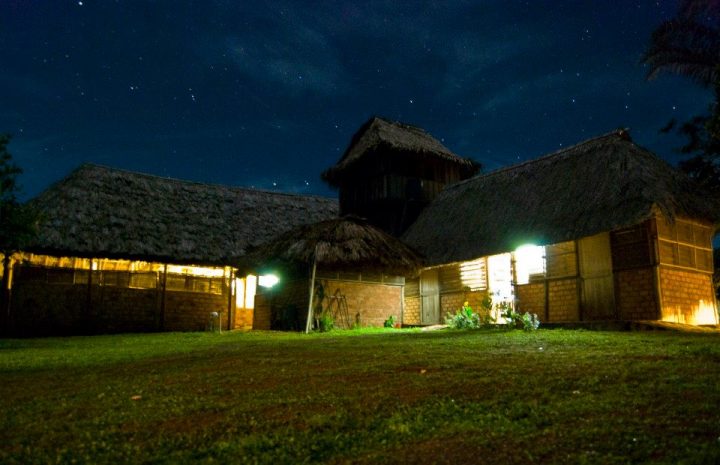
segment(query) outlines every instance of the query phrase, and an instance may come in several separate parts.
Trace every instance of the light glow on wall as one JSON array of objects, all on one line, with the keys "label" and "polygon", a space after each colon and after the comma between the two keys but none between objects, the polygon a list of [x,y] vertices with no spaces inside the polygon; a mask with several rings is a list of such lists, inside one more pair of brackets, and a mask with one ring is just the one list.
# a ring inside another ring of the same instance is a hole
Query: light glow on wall
[{"label": "light glow on wall", "polygon": [[257,289],[257,276],[250,274],[245,279],[245,303],[244,308],[253,309],[254,307],[254,300]]},{"label": "light glow on wall", "polygon": [[664,306],[662,313],[662,321],[694,325],[711,325],[718,324],[718,317],[714,302],[707,302],[703,300],[699,300],[697,306],[694,305],[689,308],[684,308],[681,306]]},{"label": "light glow on wall", "polygon": [[489,291],[492,296],[494,303],[509,302],[513,301],[512,279],[511,256],[510,252],[487,257],[488,263],[488,275]]},{"label": "light glow on wall", "polygon": [[515,262],[515,269],[517,284],[528,284],[532,275],[542,275],[545,271],[545,246],[528,245],[521,246],[514,252]]},{"label": "light glow on wall", "polygon": [[273,274],[263,275],[259,276],[257,284],[262,287],[267,288],[271,288],[279,282],[279,277]]},{"label": "light glow on wall", "polygon": [[181,274],[185,275],[206,277],[215,278],[221,278],[225,276],[225,268],[198,267],[194,266],[188,266],[168,265],[167,268],[168,273]]}]

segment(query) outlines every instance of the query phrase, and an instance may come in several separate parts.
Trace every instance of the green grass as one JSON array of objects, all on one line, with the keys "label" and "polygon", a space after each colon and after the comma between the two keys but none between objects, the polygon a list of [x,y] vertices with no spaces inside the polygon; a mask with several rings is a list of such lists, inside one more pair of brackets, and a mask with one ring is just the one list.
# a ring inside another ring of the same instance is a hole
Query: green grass
[{"label": "green grass", "polygon": [[270,463],[274,465],[304,463],[496,463],[611,464],[642,463],[693,464],[720,463],[720,337],[716,334],[630,333],[542,330],[533,333],[494,331],[458,332],[407,332],[394,329],[309,335],[259,332],[132,335],[0,341],[0,463]]}]

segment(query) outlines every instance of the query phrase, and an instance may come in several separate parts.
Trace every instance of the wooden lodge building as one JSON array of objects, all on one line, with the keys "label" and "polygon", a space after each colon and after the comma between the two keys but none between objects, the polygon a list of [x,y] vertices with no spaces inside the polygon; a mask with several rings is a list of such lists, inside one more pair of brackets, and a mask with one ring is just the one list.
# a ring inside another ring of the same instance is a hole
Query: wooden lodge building
[{"label": "wooden lodge building", "polygon": [[422,129],[374,117],[361,127],[338,162],[321,176],[339,191],[339,200],[175,180],[86,164],[30,202],[42,213],[39,236],[26,250],[11,257],[9,307],[3,314],[4,325],[15,335],[204,330],[208,327],[307,330],[329,315],[337,326],[382,326],[389,318],[397,325],[436,325],[467,301],[475,308],[485,296],[537,314],[542,322],[662,320],[692,324],[718,324],[718,315],[713,284],[712,241],[719,218],[717,205],[697,192],[688,178],[632,141],[625,130],[604,135],[538,159],[477,176],[479,164],[454,154]]}]

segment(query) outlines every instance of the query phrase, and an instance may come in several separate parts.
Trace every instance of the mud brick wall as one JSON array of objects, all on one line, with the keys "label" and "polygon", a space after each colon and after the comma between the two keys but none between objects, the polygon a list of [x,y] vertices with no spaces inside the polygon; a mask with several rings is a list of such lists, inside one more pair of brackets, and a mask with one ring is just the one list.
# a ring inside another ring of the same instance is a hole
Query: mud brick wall
[{"label": "mud brick wall", "polygon": [[717,323],[717,316],[711,274],[682,270],[660,266],[660,277],[662,305],[662,320],[693,324],[708,324]]},{"label": "mud brick wall", "polygon": [[268,295],[261,293],[255,295],[252,326],[252,329],[257,330],[270,330],[271,326],[271,307]]},{"label": "mud brick wall", "polygon": [[630,270],[615,271],[615,284],[617,300],[616,304],[618,308],[621,320],[655,320],[659,318],[658,306],[654,281],[654,268],[649,267]]},{"label": "mud brick wall", "polygon": [[252,329],[254,322],[254,309],[242,308],[238,307],[234,312],[235,318],[233,324],[233,329]]},{"label": "mud brick wall", "polygon": [[548,290],[548,322],[556,322],[579,321],[578,283],[576,278],[571,279],[555,280],[551,280],[547,282]]},{"label": "mud brick wall", "polygon": [[11,309],[16,330],[18,335],[55,335],[93,333],[142,332],[158,330],[159,325],[159,311],[158,290],[138,289],[103,286],[93,286],[91,296],[91,305],[88,309],[88,288],[86,284],[51,284],[35,281],[16,281],[13,287]]},{"label": "mud brick wall", "polygon": [[158,326],[159,292],[154,289],[139,289],[112,287],[106,286],[100,287],[93,287],[92,315],[95,328],[100,332],[116,333],[121,332],[140,332],[156,330]]},{"label": "mud brick wall", "polygon": [[444,293],[440,295],[440,321],[444,321],[446,317],[450,314],[454,314],[462,308],[463,304],[466,300],[465,297],[465,293],[461,292],[455,292],[451,293]]},{"label": "mud brick wall", "polygon": [[[252,329],[263,330],[304,330],[307,316],[307,309],[309,298],[309,281],[305,279],[297,279],[284,281],[270,289],[258,288],[258,292],[255,296],[255,301],[252,324]],[[237,313],[245,311],[239,309]]]},{"label": "mud brick wall", "polygon": [[16,334],[21,336],[79,334],[88,321],[87,308],[87,285],[57,284],[49,284],[42,282],[21,282],[15,281],[12,291],[11,312],[11,319]]},{"label": "mud brick wall", "polygon": [[[392,315],[396,323],[401,323],[402,286],[396,285],[327,279],[323,279],[322,282],[326,298],[323,302],[323,307],[331,302],[326,297],[342,293],[346,298],[350,323],[359,322],[360,326],[382,327],[384,322]],[[336,324],[342,323],[336,320]]]},{"label": "mud brick wall", "polygon": [[460,292],[441,293],[440,297],[441,313],[441,321],[445,320],[446,316],[454,314],[462,308],[465,301],[475,311],[479,312],[483,311],[482,304],[483,299],[487,296],[487,291],[464,291]]},{"label": "mud brick wall", "polygon": [[420,296],[412,296],[410,297],[405,297],[404,302],[403,320],[402,323],[404,325],[417,325],[421,324],[420,303]]},{"label": "mud brick wall", "polygon": [[197,292],[167,291],[165,297],[164,331],[203,331],[208,329],[211,313],[217,311],[220,315],[220,322],[223,329],[227,328],[228,298],[226,292],[221,295]]},{"label": "mud brick wall", "polygon": [[533,284],[520,285],[516,286],[516,293],[518,301],[518,310],[524,312],[536,313],[541,320],[545,319],[545,283],[531,283]]}]

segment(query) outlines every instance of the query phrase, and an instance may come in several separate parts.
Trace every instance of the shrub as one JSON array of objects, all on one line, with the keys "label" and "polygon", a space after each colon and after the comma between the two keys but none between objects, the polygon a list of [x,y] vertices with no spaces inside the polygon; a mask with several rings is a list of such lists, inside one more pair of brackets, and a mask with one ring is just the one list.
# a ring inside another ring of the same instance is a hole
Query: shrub
[{"label": "shrub", "polygon": [[540,322],[536,314],[532,314],[528,312],[524,312],[515,311],[508,303],[504,308],[502,315],[507,321],[508,328],[513,328],[522,329],[526,331],[534,331],[540,326]]},{"label": "shrub", "polygon": [[330,331],[334,329],[334,319],[331,315],[327,313],[322,313],[317,320],[317,329],[321,332],[326,332]]},{"label": "shrub", "polygon": [[480,319],[479,314],[473,311],[468,302],[464,302],[463,307],[453,315],[449,314],[446,317],[446,323],[450,328],[457,329],[476,329],[480,327]]},{"label": "shrub", "polygon": [[395,320],[393,315],[390,315],[384,322],[384,327],[387,328],[393,328],[395,324]]}]

